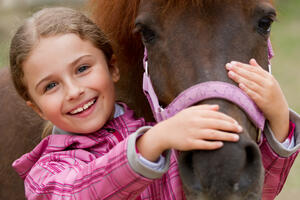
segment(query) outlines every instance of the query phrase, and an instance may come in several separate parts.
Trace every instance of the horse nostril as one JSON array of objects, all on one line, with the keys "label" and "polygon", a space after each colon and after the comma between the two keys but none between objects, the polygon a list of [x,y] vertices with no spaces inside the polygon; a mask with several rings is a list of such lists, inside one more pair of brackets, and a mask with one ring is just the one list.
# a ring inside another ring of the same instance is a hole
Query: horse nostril
[{"label": "horse nostril", "polygon": [[186,169],[186,170],[191,171],[193,171],[193,165],[192,167],[193,163],[193,155],[192,151],[188,152],[181,152],[182,156],[181,157],[181,162],[186,164],[184,165]]},{"label": "horse nostril", "polygon": [[193,177],[193,170],[194,172],[193,165],[193,151],[189,151],[191,152],[181,152],[181,154],[179,158],[180,160],[179,164],[180,166],[180,170],[182,177],[187,184],[192,185],[194,181],[189,177]]},{"label": "horse nostril", "polygon": [[[261,157],[259,149],[255,143],[253,142],[249,142],[251,143],[246,144],[244,148],[245,148],[245,153],[246,157],[245,159],[244,168],[240,177],[240,179],[237,185],[240,191],[247,190],[249,190],[249,187],[258,189],[257,182],[262,183],[263,177],[263,170],[261,162]],[[261,181],[257,181],[257,177],[258,177],[262,180]],[[258,195],[261,191],[257,191]]]},{"label": "horse nostril", "polygon": [[261,155],[258,147],[255,143],[251,141],[251,142],[246,145],[245,147],[246,159],[245,168],[250,168],[247,170],[252,170],[253,172],[253,168],[259,166],[261,163]]},{"label": "horse nostril", "polygon": [[257,153],[259,153],[254,147],[253,145],[248,145],[248,147],[247,145],[245,149],[246,153],[246,157],[247,163],[252,163],[254,162],[256,157],[257,157]]}]

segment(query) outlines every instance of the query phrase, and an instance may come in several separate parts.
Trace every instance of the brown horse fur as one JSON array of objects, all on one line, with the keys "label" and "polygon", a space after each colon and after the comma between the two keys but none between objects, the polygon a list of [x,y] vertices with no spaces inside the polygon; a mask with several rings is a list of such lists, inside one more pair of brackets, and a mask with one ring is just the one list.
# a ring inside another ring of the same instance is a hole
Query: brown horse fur
[{"label": "brown horse fur", "polygon": [[[143,49],[143,45],[139,34],[135,33],[135,20],[139,12],[139,7],[142,0],[91,0],[90,5],[93,17],[98,25],[107,33],[111,40],[116,54],[121,72],[121,79],[117,86],[117,91],[118,99],[127,102],[131,108],[135,110],[138,116],[146,117],[148,120],[152,120],[152,114],[142,91],[142,77],[143,69],[142,65]],[[13,200],[20,199],[24,199],[23,183],[11,167],[11,163],[20,156],[29,151],[39,142],[43,124],[43,121],[31,110],[27,107],[21,98],[17,96],[12,83],[9,77],[9,73],[7,68],[0,69],[0,104],[2,107],[2,111],[0,115],[0,131],[1,135],[0,146],[0,156],[1,160],[0,171],[0,199]],[[170,11],[175,10],[179,11],[190,6],[192,4],[196,5],[201,8],[202,13],[208,15],[213,12],[214,4],[219,2],[232,3],[247,3],[249,6],[244,7],[244,13],[250,13],[254,1],[234,0],[168,0],[145,0],[150,2],[154,1],[158,4],[163,5],[159,8],[162,15],[167,17]],[[251,129],[251,125],[246,125],[246,129]],[[270,2],[266,0],[262,0],[257,2]],[[234,112],[239,108],[234,108],[232,112]],[[208,155],[206,159],[213,156]],[[159,96],[164,96],[160,92]],[[201,163],[201,157],[199,158]]]},{"label": "brown horse fur", "polygon": [[1,93],[0,102],[1,107],[0,120],[0,135],[1,133],[0,145],[0,199],[11,200],[17,200],[24,199],[24,190],[23,181],[11,167],[12,162],[18,158],[23,154],[32,150],[40,141],[43,121],[28,107],[26,105],[23,99],[20,98],[16,92],[10,77],[10,73],[8,68],[2,68],[0,71],[0,95]]}]

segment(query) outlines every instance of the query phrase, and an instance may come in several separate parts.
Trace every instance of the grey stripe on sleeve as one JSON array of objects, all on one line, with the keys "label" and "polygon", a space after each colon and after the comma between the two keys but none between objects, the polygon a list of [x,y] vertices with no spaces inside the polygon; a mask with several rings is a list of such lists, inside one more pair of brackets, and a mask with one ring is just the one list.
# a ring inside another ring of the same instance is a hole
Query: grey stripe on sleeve
[{"label": "grey stripe on sleeve", "polygon": [[275,137],[268,123],[267,122],[266,126],[264,130],[264,133],[268,141],[268,142],[275,153],[282,157],[288,157],[294,153],[299,150],[300,146],[300,117],[297,113],[290,109],[290,119],[296,126],[294,133],[294,141],[295,145],[293,148],[289,149],[285,148]]},{"label": "grey stripe on sleeve", "polygon": [[139,155],[136,151],[136,141],[138,137],[142,135],[148,130],[152,127],[150,126],[144,126],[146,127],[142,127],[139,129],[133,134],[129,136],[128,142],[127,155],[129,163],[133,170],[137,173],[147,178],[151,179],[155,179],[159,178],[165,173],[166,173],[169,168],[171,151],[169,149],[166,154],[165,164],[162,169],[158,170],[152,168],[141,161]]}]

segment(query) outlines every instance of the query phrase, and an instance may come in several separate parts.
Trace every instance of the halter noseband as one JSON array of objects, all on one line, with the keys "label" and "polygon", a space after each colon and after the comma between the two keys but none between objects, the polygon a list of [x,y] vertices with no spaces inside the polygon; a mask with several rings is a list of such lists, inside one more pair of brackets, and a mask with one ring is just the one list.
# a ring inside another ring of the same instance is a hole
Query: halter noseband
[{"label": "halter noseband", "polygon": [[[193,105],[198,102],[208,99],[214,98],[218,98],[227,100],[239,106],[247,114],[250,119],[259,130],[257,138],[257,142],[259,142],[261,138],[261,134],[264,128],[265,118],[263,114],[249,96],[239,88],[236,86],[225,82],[215,81],[210,81],[197,84],[185,90],[178,95],[166,108],[162,108],[159,104],[159,101],[153,87],[148,70],[148,59],[147,50],[145,47],[143,63],[145,71],[143,78],[143,91],[147,98],[152,110],[155,120],[158,122],[162,121],[171,117],[183,109]],[[274,55],[270,41],[268,39],[268,59],[270,60]]]}]

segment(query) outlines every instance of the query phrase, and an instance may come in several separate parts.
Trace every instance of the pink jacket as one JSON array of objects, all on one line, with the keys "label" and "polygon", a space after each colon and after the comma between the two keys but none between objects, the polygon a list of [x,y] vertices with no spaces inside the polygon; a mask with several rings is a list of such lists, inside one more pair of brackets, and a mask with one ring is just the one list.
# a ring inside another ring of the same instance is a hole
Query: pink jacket
[{"label": "pink jacket", "polygon": [[[137,137],[145,132],[147,128],[139,128],[147,125],[143,118],[135,119],[133,112],[125,106],[125,114],[110,121],[98,132],[88,135],[51,135],[44,139],[37,145],[33,151],[24,155],[12,164],[15,169],[24,180],[26,196],[29,199],[111,199],[115,200],[126,199],[141,199],[161,200],[184,199],[184,197],[179,176],[176,154],[174,151],[168,155],[165,167],[161,171],[156,171],[142,164],[139,160],[135,148],[135,142]],[[273,199],[280,191],[285,181],[289,171],[298,152],[300,140],[299,133],[294,128],[289,131],[295,131],[295,136],[297,144],[294,150],[288,151],[276,145],[281,145],[275,141],[270,130],[267,130],[260,147],[263,157],[263,163],[266,170],[266,175],[264,189],[264,199]],[[296,121],[296,125],[300,126],[300,118],[295,113],[291,113]],[[278,153],[282,154],[287,157],[279,157]],[[277,151],[273,151],[273,146]]]}]

